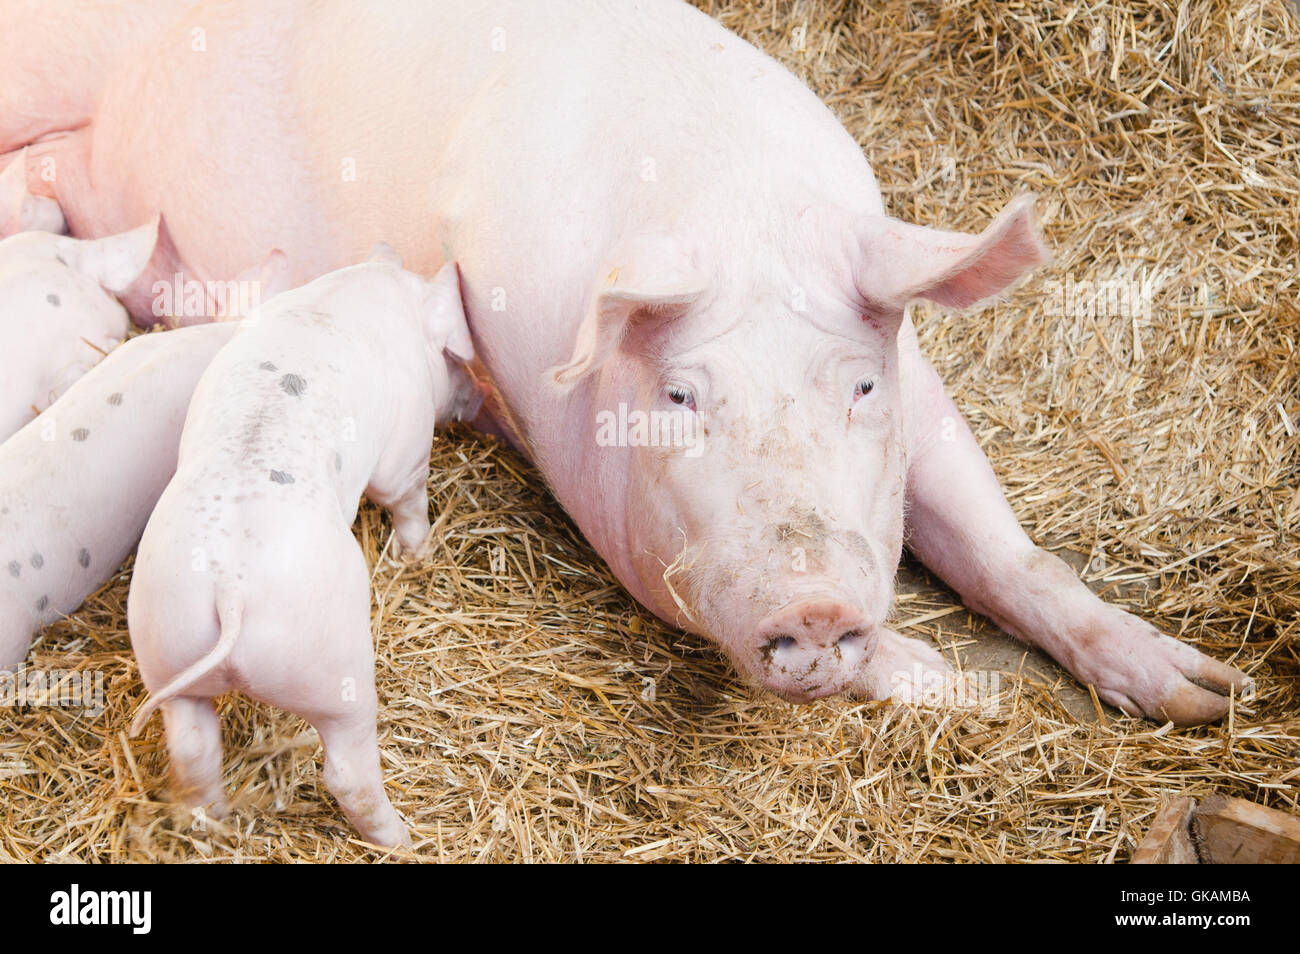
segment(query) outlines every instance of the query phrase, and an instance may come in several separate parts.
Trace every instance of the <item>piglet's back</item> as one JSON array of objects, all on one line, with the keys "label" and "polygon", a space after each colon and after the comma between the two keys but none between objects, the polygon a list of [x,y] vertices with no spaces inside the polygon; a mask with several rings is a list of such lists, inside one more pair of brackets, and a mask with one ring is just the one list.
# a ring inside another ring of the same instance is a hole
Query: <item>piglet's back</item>
[{"label": "piglet's back", "polygon": [[365,264],[334,272],[265,304],[214,359],[196,388],[181,443],[177,487],[201,488],[222,485],[235,500],[275,499],[280,488],[294,486],[293,500],[315,500],[318,492],[343,502],[358,498],[386,436],[378,425],[390,414],[391,381],[410,377],[401,364],[422,352],[418,326],[410,317],[414,312],[392,269]]}]

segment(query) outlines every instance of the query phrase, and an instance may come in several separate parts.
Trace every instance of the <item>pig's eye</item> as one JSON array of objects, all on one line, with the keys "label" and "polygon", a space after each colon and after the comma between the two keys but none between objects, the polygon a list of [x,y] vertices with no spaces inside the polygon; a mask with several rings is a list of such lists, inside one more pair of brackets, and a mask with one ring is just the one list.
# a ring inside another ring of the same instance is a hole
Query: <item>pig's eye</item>
[{"label": "pig's eye", "polygon": [[677,385],[670,385],[666,390],[667,396],[672,403],[686,407],[693,410],[695,409],[695,398],[693,392],[688,388]]},{"label": "pig's eye", "polygon": [[855,402],[871,393],[874,389],[875,384],[874,380],[867,379],[859,381],[855,388],[854,397]]}]

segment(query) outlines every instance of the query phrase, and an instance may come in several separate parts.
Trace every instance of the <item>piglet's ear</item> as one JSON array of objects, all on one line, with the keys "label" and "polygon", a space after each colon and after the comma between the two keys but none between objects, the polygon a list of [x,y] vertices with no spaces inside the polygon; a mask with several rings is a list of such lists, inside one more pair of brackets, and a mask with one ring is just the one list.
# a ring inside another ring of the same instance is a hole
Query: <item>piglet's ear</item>
[{"label": "piglet's ear", "polygon": [[1038,237],[1033,214],[1033,196],[1026,196],[1012,201],[984,231],[977,235],[926,228],[884,216],[872,216],[859,225],[860,257],[854,280],[869,310],[885,314],[900,313],[909,301],[922,297],[948,307],[963,308],[1002,292],[1029,269],[1048,260],[1049,254]]},{"label": "piglet's ear", "polygon": [[0,239],[21,231],[39,231],[61,234],[66,233],[66,224],[61,210],[56,200],[31,194],[27,188],[26,146],[16,154],[0,176]]},{"label": "piglet's ear", "polygon": [[115,293],[124,292],[144,271],[152,256],[158,239],[160,216],[155,216],[151,222],[129,231],[95,240],[62,239],[61,252],[71,266],[96,281],[104,288]]},{"label": "piglet's ear", "polygon": [[403,267],[403,261],[401,255],[391,246],[384,242],[378,242],[372,248],[364,262],[369,263],[377,263],[394,265],[398,267]]},{"label": "piglet's ear", "polygon": [[674,320],[701,298],[707,289],[706,280],[684,247],[670,237],[655,235],[641,237],[627,243],[612,256],[591,299],[579,330],[572,355],[567,363],[551,368],[549,373],[557,386],[566,390],[603,364],[637,325]]},{"label": "piglet's ear", "polygon": [[442,340],[443,352],[466,365],[474,360],[474,350],[464,310],[458,266],[456,262],[447,262],[429,284],[429,294],[425,303],[430,329],[436,340]]}]

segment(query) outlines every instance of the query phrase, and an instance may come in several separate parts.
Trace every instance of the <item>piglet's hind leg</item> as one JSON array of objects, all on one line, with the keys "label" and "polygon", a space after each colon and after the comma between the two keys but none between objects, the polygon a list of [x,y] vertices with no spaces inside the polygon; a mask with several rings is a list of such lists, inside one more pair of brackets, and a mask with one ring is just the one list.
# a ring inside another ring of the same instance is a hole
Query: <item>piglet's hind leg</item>
[{"label": "piglet's hind leg", "polygon": [[325,750],[324,781],[357,830],[369,841],[383,846],[409,846],[411,841],[406,827],[389,801],[383,785],[376,728],[377,706],[372,683],[368,689],[368,699],[358,698],[350,710],[331,717],[317,718],[315,723]]},{"label": "piglet's hind leg", "polygon": [[[312,659],[311,664],[283,669],[283,641],[263,643],[269,655],[246,669],[248,693],[301,716],[315,727],[325,748],[325,785],[361,836],[379,846],[411,845],[406,828],[383,789],[376,723],[380,706],[374,687],[374,641],[370,635],[369,580],[360,548],[348,538],[346,551],[339,554],[338,569],[347,569],[332,586],[337,602],[326,616],[308,620],[311,607],[300,607],[298,623],[307,626],[302,651]],[[277,673],[269,681],[264,673]]]},{"label": "piglet's hind leg", "polygon": [[211,699],[181,696],[170,699],[161,705],[176,795],[192,808],[200,808],[213,817],[223,817],[228,810],[222,783],[222,744],[219,720]]}]

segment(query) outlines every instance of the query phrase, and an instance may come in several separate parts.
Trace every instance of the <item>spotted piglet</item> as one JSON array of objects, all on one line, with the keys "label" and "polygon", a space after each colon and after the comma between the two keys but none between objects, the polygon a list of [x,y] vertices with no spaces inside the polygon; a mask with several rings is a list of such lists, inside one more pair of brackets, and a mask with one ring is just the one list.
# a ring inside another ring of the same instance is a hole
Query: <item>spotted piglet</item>
[{"label": "spotted piglet", "polygon": [[393,515],[392,552],[409,557],[420,549],[430,529],[426,485],[435,424],[477,412],[477,392],[463,365],[473,357],[454,263],[446,265],[431,282],[403,269],[394,252],[381,245],[367,262],[331,273],[264,306],[215,359],[197,388],[182,438],[178,470],[150,520],[139,549],[128,604],[129,627],[143,680],[152,694],[130,727],[135,735],[155,708],[161,707],[178,795],[217,817],[225,812],[220,728],[211,697],[234,689],[294,712],[316,727],[325,750],[324,781],[362,836],[381,845],[409,844],[408,832],[385,794],[380,769],[367,565],[351,530],[362,492]]},{"label": "spotted piglet", "polygon": [[34,634],[43,626],[72,611],[114,574],[139,539],[155,504],[174,472],[183,422],[194,387],[207,364],[237,329],[233,322],[139,336],[121,345],[37,418],[0,445],[0,668],[10,668],[24,660]]},{"label": "spotted piglet", "polygon": [[104,357],[125,338],[129,328],[128,313],[112,294],[124,291],[146,268],[156,244],[158,219],[119,235],[89,241],[37,231],[24,231],[0,241],[0,442],[12,435]]}]

